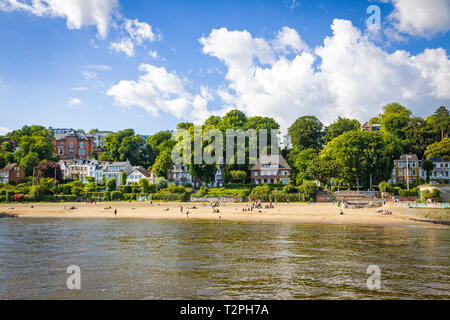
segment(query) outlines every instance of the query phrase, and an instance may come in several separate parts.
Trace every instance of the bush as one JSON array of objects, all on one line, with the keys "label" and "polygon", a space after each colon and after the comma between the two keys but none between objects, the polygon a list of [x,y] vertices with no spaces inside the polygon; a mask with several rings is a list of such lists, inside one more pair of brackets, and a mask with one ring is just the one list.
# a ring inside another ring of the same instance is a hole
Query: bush
[{"label": "bush", "polygon": [[111,192],[111,193],[110,197],[112,201],[119,201],[124,200],[124,196],[123,195],[120,191],[115,191]]},{"label": "bush", "polygon": [[423,202],[424,200],[425,202],[430,199],[434,201],[435,202],[442,202],[442,200],[440,197],[440,191],[436,189],[431,190],[433,191],[425,190],[422,193]]},{"label": "bush", "polygon": [[236,183],[227,183],[229,184],[225,184],[225,188],[228,189],[252,189],[257,186],[255,185],[257,184],[250,183],[252,184]]},{"label": "bush", "polygon": [[387,182],[383,181],[384,182],[379,183],[379,191],[382,192],[388,192],[388,190],[390,186],[391,185]]},{"label": "bush", "polygon": [[77,197],[73,195],[62,195],[58,194],[53,198],[57,201],[64,202],[73,202],[77,200]]},{"label": "bush", "polygon": [[72,186],[69,184],[61,184],[57,186],[57,188],[56,192],[62,194],[71,194],[71,190]]},{"label": "bush", "polygon": [[169,187],[168,186],[168,180],[163,177],[158,177],[156,180],[155,185],[158,191],[159,190]]},{"label": "bush", "polygon": [[249,195],[251,190],[249,189],[235,189],[217,188],[207,189],[205,187],[205,190],[201,190],[194,196],[197,197],[232,197],[247,198]]},{"label": "bush", "polygon": [[0,195],[0,202],[6,202],[6,196],[2,195]]},{"label": "bush", "polygon": [[302,200],[303,201],[312,201],[312,202],[316,201],[317,191],[317,185],[313,182],[305,181],[299,188]]},{"label": "bush", "polygon": [[106,195],[105,196],[106,192],[91,192],[86,194],[87,199],[92,201],[96,201],[100,199],[105,199]]},{"label": "bush", "polygon": [[121,191],[125,194],[132,193],[132,186],[126,185],[122,185],[121,187]]},{"label": "bush", "polygon": [[177,193],[182,194],[187,192],[187,190],[182,186],[174,186],[172,185],[168,187],[167,191],[171,193]]},{"label": "bush", "polygon": [[408,197],[409,196],[418,196],[419,194],[419,189],[417,188],[413,188],[415,189],[406,190],[402,190],[404,189],[399,190],[399,195],[402,196]]},{"label": "bush", "polygon": [[270,197],[270,201],[285,202],[300,202],[301,200],[301,196],[299,199],[299,194],[289,194],[282,191],[275,190],[271,193]]},{"label": "bush", "polygon": [[289,194],[298,194],[299,190],[298,188],[294,186],[292,182],[288,183],[290,184],[284,186],[282,190],[284,193]]},{"label": "bush", "polygon": [[252,191],[251,195],[250,196],[252,200],[258,200],[263,201],[265,202],[270,201],[270,197],[271,191],[269,186],[267,185],[269,184],[265,184],[261,186],[256,186]]},{"label": "bush", "polygon": [[39,185],[35,185],[31,187],[30,191],[30,195],[33,199],[33,201],[40,201],[44,195],[44,191],[42,187]]},{"label": "bush", "polygon": [[6,201],[8,202],[12,202],[14,199],[14,192],[12,191],[7,191],[6,196]]},{"label": "bush", "polygon": [[157,201],[169,201],[186,202],[190,200],[190,196],[189,194],[171,193],[166,191],[162,191],[162,192],[155,193],[151,195],[151,199]]},{"label": "bush", "polygon": [[136,200],[137,194],[133,193],[125,193],[127,194],[123,194],[123,199],[128,201],[132,200],[130,201]]}]

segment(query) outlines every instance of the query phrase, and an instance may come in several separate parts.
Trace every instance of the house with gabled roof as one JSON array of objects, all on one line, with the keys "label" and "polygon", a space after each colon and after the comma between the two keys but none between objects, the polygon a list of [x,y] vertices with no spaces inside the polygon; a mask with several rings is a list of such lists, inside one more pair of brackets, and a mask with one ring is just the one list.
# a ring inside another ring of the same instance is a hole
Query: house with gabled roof
[{"label": "house with gabled roof", "polygon": [[267,156],[263,156],[259,158],[257,163],[251,170],[251,179],[253,183],[258,184],[265,184],[263,183],[274,184],[281,183],[285,185],[289,183],[291,176],[292,169],[282,155],[269,155]]},{"label": "house with gabled roof", "polygon": [[24,180],[25,176],[25,173],[17,163],[11,163],[6,165],[3,169],[0,169],[0,183],[7,184],[10,182],[13,182],[18,183]]}]

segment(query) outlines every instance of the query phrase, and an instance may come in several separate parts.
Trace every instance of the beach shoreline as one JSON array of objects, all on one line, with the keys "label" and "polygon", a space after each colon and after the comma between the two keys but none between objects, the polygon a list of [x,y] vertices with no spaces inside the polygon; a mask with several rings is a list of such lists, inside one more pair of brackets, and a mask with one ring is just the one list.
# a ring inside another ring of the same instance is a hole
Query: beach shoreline
[{"label": "beach shoreline", "polygon": [[[264,223],[293,223],[316,224],[331,224],[408,227],[416,226],[446,228],[450,227],[432,219],[425,220],[419,215],[414,214],[415,210],[391,205],[384,207],[394,214],[389,216],[377,213],[377,208],[359,209],[343,209],[344,215],[339,214],[340,208],[332,204],[279,203],[272,209],[265,209],[249,211],[243,211],[243,208],[248,208],[246,203],[227,203],[218,208],[219,213],[213,213],[213,209],[204,203],[168,203],[164,202],[151,204],[147,202],[100,202],[98,203],[56,203],[0,204],[0,212],[11,214],[17,214],[19,218],[75,218],[84,219],[88,218],[107,219],[142,219],[165,220],[193,220]],[[76,207],[76,210],[69,210],[70,207]]]}]

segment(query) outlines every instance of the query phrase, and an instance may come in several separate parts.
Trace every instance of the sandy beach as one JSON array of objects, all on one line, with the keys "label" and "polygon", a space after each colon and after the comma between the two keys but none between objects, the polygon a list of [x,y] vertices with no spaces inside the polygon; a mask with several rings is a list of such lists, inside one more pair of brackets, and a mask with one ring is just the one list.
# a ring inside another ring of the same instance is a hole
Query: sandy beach
[{"label": "sandy beach", "polygon": [[[388,205],[384,207],[394,214],[389,216],[378,213],[376,208],[364,209],[344,209],[344,215],[339,214],[339,208],[332,204],[277,204],[274,209],[253,210],[252,212],[243,211],[247,204],[224,204],[219,209],[220,213],[213,213],[213,209],[202,203],[164,203],[132,202],[110,203],[104,202],[95,204],[85,203],[48,203],[26,204],[0,204],[0,212],[18,214],[20,218],[85,218],[138,219],[159,219],[168,220],[179,219],[187,220],[186,211],[189,211],[189,220],[205,220],[274,223],[322,223],[390,226],[420,226],[449,227],[445,225],[433,223],[432,219],[426,219],[416,214],[416,210]],[[72,206],[78,208],[74,210],[67,209]],[[183,205],[183,212],[179,209]],[[117,216],[113,213],[117,209]]]}]

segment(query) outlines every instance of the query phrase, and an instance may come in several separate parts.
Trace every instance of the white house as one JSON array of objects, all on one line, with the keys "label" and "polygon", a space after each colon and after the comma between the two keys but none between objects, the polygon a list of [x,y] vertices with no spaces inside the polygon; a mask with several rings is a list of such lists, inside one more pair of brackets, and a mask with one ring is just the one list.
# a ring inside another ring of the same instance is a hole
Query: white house
[{"label": "white house", "polygon": [[183,165],[174,165],[172,170],[169,173],[169,181],[173,183],[176,186],[183,186],[189,184],[193,185],[192,184],[192,176],[190,175],[188,167]]},{"label": "white house", "polygon": [[92,177],[94,178],[96,183],[101,183],[103,170],[99,163],[96,159],[91,159],[85,160],[76,159],[72,160],[62,160],[58,162],[62,173],[65,179],[76,179],[84,183],[88,182],[87,178]]},{"label": "white house", "polygon": [[222,172],[220,166],[218,166],[212,180],[208,185],[209,188],[220,188],[224,187],[225,183],[225,181],[223,178]]},{"label": "white house", "polygon": [[94,139],[94,148],[98,149],[99,148],[103,148],[105,145],[105,137],[114,132],[108,131],[100,131],[92,133],[92,135]]},{"label": "white house", "polygon": [[136,184],[142,179],[146,179],[150,181],[148,182],[151,183],[150,180],[151,176],[149,172],[142,167],[134,167],[132,171],[127,177],[127,185]]},{"label": "white house", "polygon": [[[418,184],[420,178],[426,181],[427,176],[426,171],[422,168],[423,160],[419,160],[415,154],[410,155],[402,155],[400,159],[394,161],[394,166],[391,179],[387,181],[392,184],[406,184],[408,179],[410,184]],[[450,183],[450,162],[443,158],[431,158],[430,160],[434,163],[435,167],[433,171],[430,174],[430,184],[446,184]]]},{"label": "white house", "polygon": [[109,180],[113,178],[116,178],[117,184],[119,185],[121,181],[121,173],[124,172],[128,175],[133,171],[133,169],[129,161],[128,160],[124,162],[102,162],[100,163],[103,170],[103,175],[105,180]]},{"label": "white house", "polygon": [[[450,182],[450,162],[448,161],[444,158],[431,158],[427,160],[431,160],[433,162],[435,166],[434,170],[430,173],[430,183],[433,184],[449,184]],[[426,171],[424,170],[420,167],[420,177],[425,180],[426,180]],[[421,163],[422,165],[422,160]]]}]

